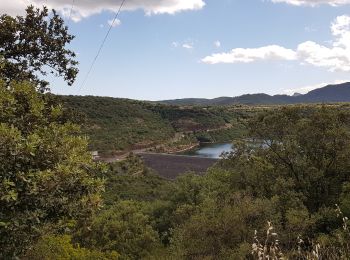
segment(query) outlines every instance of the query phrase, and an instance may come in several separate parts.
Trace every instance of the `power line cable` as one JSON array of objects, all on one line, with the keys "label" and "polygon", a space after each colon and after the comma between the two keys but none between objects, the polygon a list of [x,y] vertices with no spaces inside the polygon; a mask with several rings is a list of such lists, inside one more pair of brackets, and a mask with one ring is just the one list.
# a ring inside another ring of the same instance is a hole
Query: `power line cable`
[{"label": "power line cable", "polygon": [[95,57],[92,62],[87,74],[86,75],[78,91],[78,95],[79,94],[81,90],[82,90],[86,83],[88,78],[91,73],[94,66],[103,48],[110,33],[114,25],[114,24],[117,20],[126,0],[122,0],[121,4],[118,10],[115,15],[113,20],[110,24],[110,26],[101,44]]},{"label": "power line cable", "polygon": [[72,16],[72,13],[74,8],[75,0],[73,0],[72,3],[69,16],[69,20],[67,21],[70,21]]}]

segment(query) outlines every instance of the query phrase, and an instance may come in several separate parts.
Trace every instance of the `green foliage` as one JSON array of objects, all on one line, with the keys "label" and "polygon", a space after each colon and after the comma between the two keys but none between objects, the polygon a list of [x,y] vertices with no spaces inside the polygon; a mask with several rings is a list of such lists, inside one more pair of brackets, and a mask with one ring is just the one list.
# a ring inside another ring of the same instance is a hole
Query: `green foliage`
[{"label": "green foliage", "polygon": [[234,126],[227,129],[221,129],[214,131],[209,131],[199,132],[195,133],[196,139],[201,142],[205,143],[206,142],[211,143],[215,143],[226,142],[235,140],[240,139],[247,135],[247,131],[246,127],[242,124],[238,122],[234,124]]},{"label": "green foliage", "polygon": [[[164,180],[147,169],[139,157],[132,155],[125,160],[110,165],[109,170],[105,175],[106,181],[106,190],[104,194],[105,208],[92,219],[73,233],[73,241],[78,242],[87,250],[107,253],[113,251],[120,253],[120,259],[237,259],[252,258],[251,249],[252,242],[268,232],[267,244],[275,247],[277,238],[280,249],[274,249],[276,254],[282,250],[285,256],[291,258],[313,256],[312,250],[324,257],[348,257],[349,238],[348,221],[345,217],[349,203],[349,189],[348,162],[350,137],[349,132],[350,114],[344,109],[321,107],[288,107],[263,112],[249,121],[250,139],[237,142],[235,151],[228,155],[203,176],[188,174],[180,177],[173,181]],[[340,205],[339,211],[334,209],[336,203]]]},{"label": "green foliage", "polygon": [[[251,135],[262,140],[268,149],[259,149],[254,153],[262,159],[271,167],[270,174],[277,178],[290,179],[293,183],[293,190],[300,193],[304,196],[303,201],[306,207],[313,213],[323,206],[332,206],[338,202],[339,196],[342,190],[343,183],[349,180],[348,172],[350,168],[350,162],[348,159],[350,155],[350,134],[349,130],[350,122],[350,115],[348,111],[333,109],[324,107],[320,108],[285,108],[275,112],[259,116],[256,120],[251,122]],[[273,195],[267,193],[266,196]]]},{"label": "green foliage", "polygon": [[[324,258],[345,258],[349,256],[349,220],[345,217],[350,212],[350,162],[350,114],[347,108],[316,106],[279,108],[264,110],[254,117],[250,118],[257,111],[238,111],[234,108],[179,107],[167,107],[141,102],[111,99],[62,97],[66,104],[75,100],[76,104],[69,106],[70,110],[63,110],[52,97],[38,95],[32,85],[25,83],[13,83],[8,87],[1,88],[0,103],[0,170],[1,174],[0,191],[0,240],[3,251],[3,258],[22,254],[30,245],[32,249],[25,254],[28,259],[242,259],[251,257],[251,243],[267,233],[266,244],[274,248],[275,256],[282,247],[287,258],[314,257],[312,250]],[[69,117],[77,112],[86,113],[88,124],[95,130],[104,125],[101,134],[119,124],[120,138],[130,138],[130,142],[111,147],[120,149],[137,144],[141,146],[147,143],[164,141],[175,133],[183,138],[176,139],[173,144],[184,144],[196,138],[216,139],[246,135],[249,139],[237,141],[233,152],[227,155],[204,176],[187,174],[172,181],[163,179],[146,168],[139,156],[131,155],[125,160],[111,164],[103,174],[91,160],[91,156],[86,151],[87,141],[78,136],[79,129],[69,121]],[[104,209],[96,213],[100,200],[98,195],[102,183],[98,176],[105,177]],[[45,236],[37,242],[44,232],[54,233],[58,231],[62,234]],[[170,130],[162,136],[155,134],[163,129]],[[141,123],[134,118],[141,118],[144,128],[136,129]],[[102,108],[93,112],[91,103]],[[265,253],[273,253],[270,247]],[[341,206],[335,211],[335,204]],[[208,123],[203,119],[208,115]]]},{"label": "green foliage", "polygon": [[69,221],[82,219],[88,217],[99,207],[100,201],[99,193],[102,189],[102,181],[98,176],[101,169],[92,162],[91,156],[87,151],[87,140],[78,136],[79,128],[68,122],[63,122],[61,106],[49,106],[44,96],[37,93],[34,86],[29,83],[17,83],[11,82],[9,86],[0,80],[0,224],[0,257],[9,257],[21,254],[47,229],[55,230],[64,229]]},{"label": "green foliage", "polygon": [[12,17],[6,14],[0,16],[0,54],[4,59],[4,63],[0,70],[0,76],[8,83],[12,80],[22,81],[27,80],[32,81],[36,84],[40,84],[41,90],[44,90],[48,83],[39,79],[38,75],[46,76],[49,73],[62,77],[72,86],[78,72],[76,66],[78,62],[74,60],[75,53],[64,48],[75,38],[68,33],[68,28],[64,26],[64,21],[53,9],[53,14],[50,18],[48,10],[45,6],[42,10],[29,6],[26,10],[26,16],[22,16]]},{"label": "green foliage", "polygon": [[162,178],[154,174],[144,167],[143,162],[136,156],[131,155],[127,160],[115,163],[111,166],[109,171],[106,176],[106,190],[103,196],[107,208],[111,207],[115,204],[127,200],[131,200],[140,202],[142,206],[142,212],[148,216],[153,229],[157,231],[160,238],[164,245],[168,245],[171,234],[170,230],[176,226],[186,221],[195,210],[197,205],[202,201],[201,192],[203,186],[201,177],[191,174],[180,177],[174,182]]},{"label": "green foliage", "polygon": [[171,185],[170,181],[164,179],[153,173],[145,167],[141,159],[137,156],[131,155],[126,160],[119,162],[110,165],[110,168],[106,175],[106,187],[103,195],[104,203],[108,206],[113,205],[116,201],[123,200],[152,201],[157,200],[167,193]]},{"label": "green foliage", "polygon": [[[87,120],[83,130],[90,138],[90,149],[102,151],[102,152],[144,148],[166,143],[166,146],[172,147],[191,144],[200,141],[201,134],[206,133],[208,129],[213,130],[209,133],[212,137],[209,141],[231,141],[233,137],[241,137],[244,131],[244,126],[238,120],[247,116],[247,113],[242,113],[241,109],[232,108],[228,109],[220,107],[185,107],[169,106],[129,100],[104,97],[94,97],[60,96],[59,98],[66,106],[81,114],[85,115]],[[232,125],[231,129],[226,128]]]},{"label": "green foliage", "polygon": [[[201,205],[199,211],[191,216],[189,220],[185,222],[174,231],[174,236],[172,240],[172,245],[174,253],[181,259],[226,259],[225,256],[234,254],[239,258],[242,259],[249,255],[250,251],[241,249],[251,241],[254,231],[254,227],[262,227],[267,220],[273,216],[273,207],[268,200],[254,199],[239,193],[234,193],[231,198],[230,201],[221,206],[215,201],[211,199],[205,201]],[[238,250],[242,254],[238,257]]]},{"label": "green foliage", "polygon": [[127,149],[132,147],[136,149],[146,147],[169,139],[173,136],[174,132],[171,126],[158,115],[145,108],[142,102],[132,101],[120,99],[93,97],[61,96],[60,99],[66,106],[75,110],[82,114],[86,115],[87,121],[83,130],[90,138],[90,149],[102,151],[115,151]]},{"label": "green foliage", "polygon": [[[350,255],[350,234],[349,227],[350,203],[350,113],[348,105],[330,106],[254,107],[241,107],[168,106],[159,104],[110,98],[86,97],[57,97],[37,93],[45,90],[46,82],[38,77],[49,72],[62,76],[70,85],[74,82],[77,72],[75,54],[64,47],[74,38],[67,31],[62,19],[54,12],[51,18],[46,8],[40,10],[30,6],[25,17],[0,16],[0,259],[11,259],[231,259],[254,258],[251,251],[260,259],[275,256],[303,259],[348,259]],[[90,149],[104,151],[140,149],[152,146],[156,149],[180,148],[198,142],[216,142],[249,137],[236,142],[234,151],[209,170],[206,176],[198,176],[189,173],[172,181],[163,179],[146,168],[138,156],[130,155],[126,160],[109,165],[107,169],[93,162],[88,150],[88,140],[80,136],[80,128],[71,121],[84,123],[83,132],[91,136]],[[265,242],[260,241],[261,234],[266,234]],[[225,102],[226,98],[219,98],[217,102]],[[250,95],[239,98],[251,99]],[[67,106],[63,109],[60,100]]]},{"label": "green foliage", "polygon": [[171,106],[156,104],[144,104],[151,110],[161,115],[162,118],[169,121],[175,129],[175,130],[179,132],[196,131],[204,130],[214,128],[218,128],[224,126],[232,115],[228,114],[227,111],[224,113],[220,113],[221,111],[216,110],[215,108],[199,107],[185,107]]},{"label": "green foliage", "polygon": [[[293,255],[300,239],[305,241],[302,246],[306,256],[311,244],[321,243],[325,251],[330,250],[328,255],[346,255],[346,249],[349,245],[341,232],[342,222],[334,210],[334,204],[339,203],[346,211],[348,203],[348,187],[349,129],[350,116],[347,111],[336,108],[316,107],[289,107],[264,112],[251,120],[249,125],[251,139],[236,144],[236,150],[209,171],[206,176],[184,175],[170,185],[153,187],[163,191],[145,202],[141,197],[137,200],[143,201],[142,212],[150,217],[153,228],[157,230],[162,242],[169,249],[163,252],[163,258],[184,259],[241,259],[251,256],[250,246],[256,229],[258,235],[266,233],[268,220],[272,222],[276,230],[279,230],[278,239],[288,255]],[[141,188],[137,193],[142,194]]]},{"label": "green foliage", "polygon": [[[212,169],[208,176],[208,185],[211,195],[218,199],[218,203],[227,200],[232,192],[238,190],[249,194],[255,198],[262,198],[269,200],[275,212],[269,218],[280,231],[279,239],[288,251],[296,245],[297,238],[301,237],[310,241],[317,241],[319,236],[330,236],[341,226],[334,210],[334,205],[339,203],[347,211],[348,199],[347,184],[349,180],[349,153],[350,135],[349,131],[350,115],[348,111],[335,108],[319,107],[290,107],[264,113],[249,122],[250,136],[258,140],[253,146],[251,141],[236,144],[236,150],[219,164],[216,169]],[[261,225],[256,224],[254,228],[261,229]]]},{"label": "green foliage", "polygon": [[26,253],[24,259],[39,260],[50,260],[54,259],[71,260],[102,260],[119,259],[119,254],[113,251],[104,253],[96,250],[91,250],[81,247],[77,245],[73,246],[71,237],[67,235],[60,236],[45,236],[39,240],[37,244],[35,244],[33,248]]},{"label": "green foliage", "polygon": [[117,203],[108,209],[102,212],[93,220],[89,229],[88,234],[84,234],[84,237],[82,238],[83,244],[89,247],[96,248],[104,252],[109,251],[115,251],[120,253],[121,259],[141,259],[149,255],[154,250],[160,247],[159,239],[157,232],[153,230],[148,216],[142,213],[142,204],[131,201],[122,201]]},{"label": "green foliage", "polygon": [[341,195],[340,205],[342,209],[345,216],[350,216],[350,182],[345,182],[347,183],[344,183]]}]

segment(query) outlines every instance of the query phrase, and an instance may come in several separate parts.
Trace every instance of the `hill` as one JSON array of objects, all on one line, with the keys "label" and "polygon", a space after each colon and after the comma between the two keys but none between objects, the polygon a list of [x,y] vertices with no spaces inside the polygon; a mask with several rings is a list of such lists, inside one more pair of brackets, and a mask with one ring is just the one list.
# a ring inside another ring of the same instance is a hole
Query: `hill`
[{"label": "hill", "polygon": [[324,102],[322,103],[343,102],[350,102],[350,82],[336,85],[330,85],[311,91],[305,95],[299,94],[291,96],[285,95],[270,95],[261,93],[257,94],[248,94],[236,97],[223,97],[212,99],[183,99],[169,100],[159,101],[159,103],[174,105],[230,105],[237,104],[258,105],[267,104],[265,105],[274,104],[286,104],[309,103],[317,103]]},{"label": "hill", "polygon": [[85,118],[83,126],[83,132],[90,137],[90,149],[101,151],[119,151],[132,150],[146,148],[155,146],[169,142],[180,144],[187,144],[195,142],[199,140],[210,141],[230,141],[236,133],[232,132],[231,126],[238,126],[237,119],[243,117],[245,112],[219,107],[211,107],[173,106],[133,100],[105,97],[83,96],[58,96],[57,98],[68,108]]},{"label": "hill", "polygon": [[244,131],[242,123],[249,114],[254,113],[257,107],[248,107],[243,105],[275,105],[282,104],[315,103],[350,102],[350,83],[331,85],[311,91],[304,95],[289,96],[285,95],[249,94],[236,97],[221,97],[213,99],[185,99],[164,101],[157,103],[107,97],[81,96],[57,96],[63,104],[86,119],[82,130],[90,139],[90,149],[99,151],[110,152],[131,150],[147,148],[167,144],[167,151],[181,150],[199,141],[204,142],[215,142],[228,141],[241,136]]},{"label": "hill", "polygon": [[300,102],[307,102],[311,103],[320,102],[328,103],[333,102],[349,102],[350,100],[350,82],[341,84],[333,85],[329,85],[325,87],[313,90],[308,93],[307,94],[296,97],[296,99]]}]

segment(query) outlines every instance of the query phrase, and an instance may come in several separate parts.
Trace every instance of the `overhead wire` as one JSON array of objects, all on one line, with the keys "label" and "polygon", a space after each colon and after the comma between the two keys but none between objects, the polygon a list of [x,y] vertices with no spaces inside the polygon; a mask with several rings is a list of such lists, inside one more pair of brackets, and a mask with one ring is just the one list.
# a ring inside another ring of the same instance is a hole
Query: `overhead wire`
[{"label": "overhead wire", "polygon": [[68,21],[70,21],[72,16],[72,13],[74,8],[75,0],[72,0],[72,4],[71,7]]},{"label": "overhead wire", "polygon": [[119,16],[120,13],[126,1],[127,0],[122,0],[121,4],[118,10],[115,14],[114,18],[110,24],[109,28],[98,50],[96,55],[93,60],[85,77],[78,91],[78,95],[80,92],[84,87],[88,79],[89,75],[90,75],[95,64],[105,44],[112,29]]}]

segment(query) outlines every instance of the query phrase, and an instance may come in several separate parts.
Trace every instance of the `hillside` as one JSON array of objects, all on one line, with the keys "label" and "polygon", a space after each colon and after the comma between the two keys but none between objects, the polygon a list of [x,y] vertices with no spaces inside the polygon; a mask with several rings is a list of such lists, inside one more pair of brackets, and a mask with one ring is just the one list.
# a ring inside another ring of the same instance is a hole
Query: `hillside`
[{"label": "hillside", "polygon": [[326,103],[335,102],[350,102],[350,82],[336,85],[329,85],[309,92],[309,93],[302,95],[300,94],[291,96],[285,95],[270,95],[261,93],[257,94],[248,94],[236,97],[223,97],[212,99],[182,99],[159,101],[159,103],[174,105],[222,105],[245,104],[249,105],[276,104],[286,104],[309,103],[317,103],[322,102]]},{"label": "hillside", "polygon": [[236,97],[221,97],[209,100],[205,99],[190,99],[170,100],[159,103],[105,97],[83,96],[58,96],[64,105],[84,117],[86,122],[83,127],[83,132],[90,137],[90,149],[101,151],[121,151],[155,147],[159,145],[169,144],[180,149],[199,141],[206,142],[228,141],[241,136],[244,130],[241,123],[249,113],[254,113],[254,107],[239,108],[243,105],[267,105],[311,103],[350,102],[350,83],[331,85],[311,91],[304,95],[289,96],[285,95],[249,94]]},{"label": "hillside", "polygon": [[336,85],[329,85],[325,87],[313,90],[308,93],[307,94],[296,97],[296,99],[300,102],[308,102],[312,103],[319,102],[349,102],[350,100],[350,82],[347,82],[349,83],[345,83]]},{"label": "hillside", "polygon": [[213,140],[226,141],[230,141],[236,133],[232,132],[231,128],[235,128],[238,124],[236,119],[244,117],[244,112],[218,107],[190,107],[172,106],[139,101],[106,97],[80,96],[58,96],[59,100],[68,108],[85,117],[85,122],[83,128],[83,132],[90,137],[90,149],[102,151],[123,151],[133,149],[140,149],[154,146],[171,141],[181,144],[195,142],[199,140],[211,141]]}]

